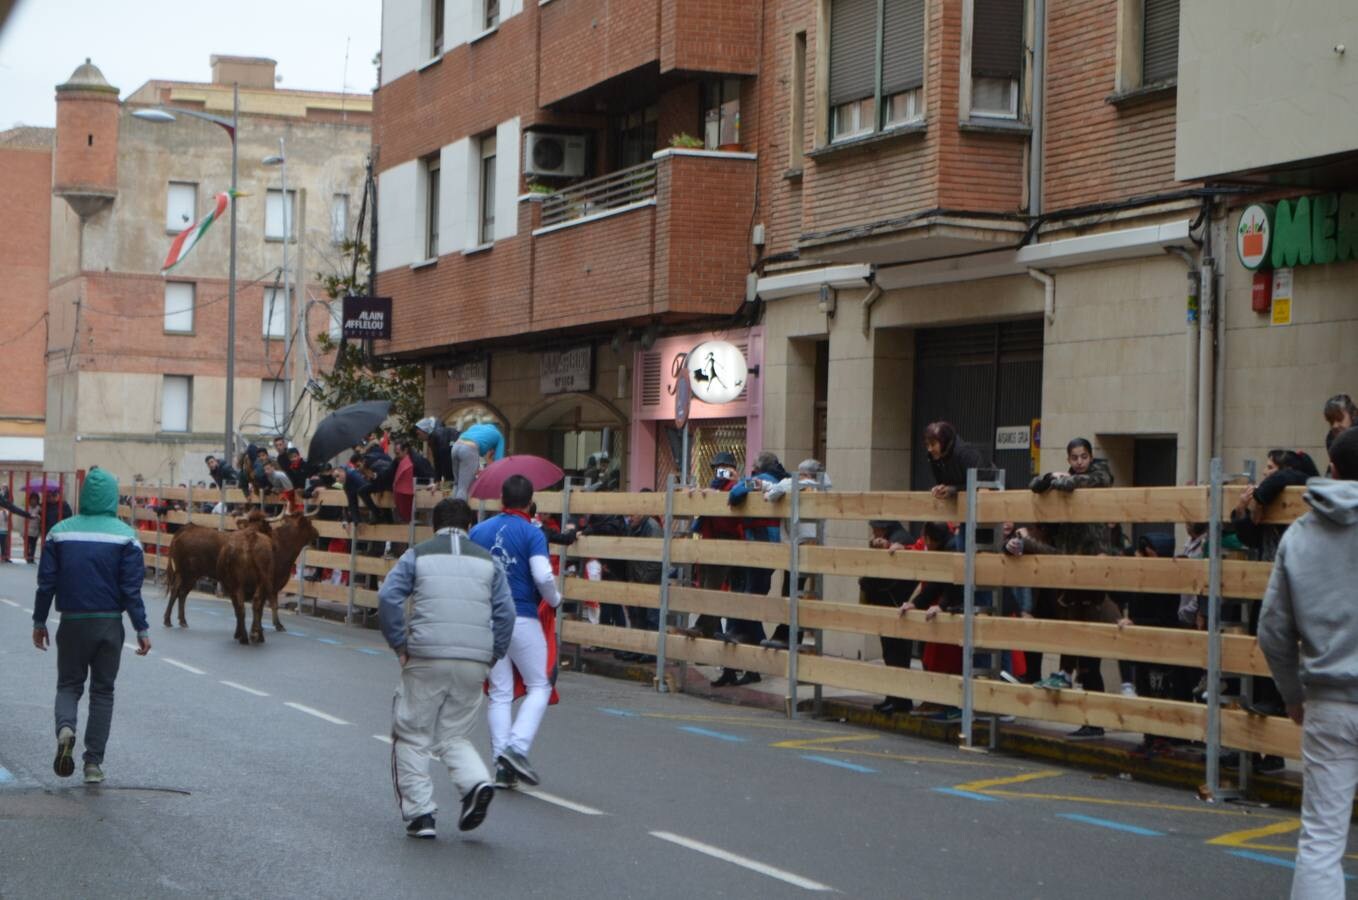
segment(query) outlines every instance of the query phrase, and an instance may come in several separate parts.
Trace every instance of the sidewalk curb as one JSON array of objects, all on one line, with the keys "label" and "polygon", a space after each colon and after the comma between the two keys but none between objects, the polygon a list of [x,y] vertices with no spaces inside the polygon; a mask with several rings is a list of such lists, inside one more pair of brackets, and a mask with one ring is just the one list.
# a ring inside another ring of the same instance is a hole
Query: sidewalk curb
[{"label": "sidewalk curb", "polygon": [[[1196,791],[1205,781],[1204,764],[1193,760],[1144,756],[1112,741],[1071,742],[1042,730],[1008,723],[1001,728],[997,752],[1052,762],[1115,777],[1126,775],[1137,781]],[[956,746],[959,742],[960,728],[957,723],[941,723],[918,717],[882,715],[866,705],[840,700],[822,700],[820,720],[838,721],[867,728],[928,739]],[[738,687],[712,688],[706,677],[690,665],[683,688],[678,686],[679,665],[667,666],[666,679],[672,690],[720,703],[785,712],[786,700],[766,692]],[[614,660],[609,653],[581,652],[579,668],[573,667],[574,652],[562,653],[562,667],[589,674],[648,684],[656,682],[654,666]],[[1301,783],[1295,779],[1254,774],[1251,778],[1249,800],[1283,808],[1299,808],[1301,798]],[[981,719],[974,730],[977,747],[987,747],[989,723]],[[809,717],[814,701],[800,700],[798,710]]]}]

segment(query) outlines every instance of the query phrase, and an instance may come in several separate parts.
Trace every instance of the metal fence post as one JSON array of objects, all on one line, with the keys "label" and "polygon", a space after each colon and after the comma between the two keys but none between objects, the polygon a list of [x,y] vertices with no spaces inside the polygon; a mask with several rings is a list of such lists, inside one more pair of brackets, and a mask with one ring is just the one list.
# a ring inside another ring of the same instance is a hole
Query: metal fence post
[{"label": "metal fence post", "polygon": [[800,634],[798,629],[800,592],[799,581],[800,526],[801,522],[799,498],[800,490],[799,476],[794,475],[790,498],[790,514],[788,520],[790,547],[789,551],[788,588],[789,599],[788,616],[788,653],[787,676],[788,680],[787,717],[793,719],[797,718],[798,676],[798,659],[800,644]]},{"label": "metal fence post", "polygon": [[1222,566],[1221,529],[1223,466],[1220,457],[1213,457],[1210,466],[1209,509],[1209,589],[1208,593],[1207,726],[1206,778],[1210,801],[1216,801],[1220,792],[1220,761],[1221,739],[1220,718],[1221,696],[1221,630],[1220,615]]},{"label": "metal fence post", "polygon": [[[817,682],[814,686],[813,701],[813,716],[818,718],[822,715],[823,693],[823,686]],[[817,573],[814,577],[815,594],[819,600],[825,601],[825,574]],[[824,546],[826,537],[826,527],[824,519],[817,519],[816,524],[816,537],[815,541],[817,546]],[[818,657],[824,652],[824,634],[822,629],[813,630],[815,653]],[[818,494],[829,490],[830,486],[827,480],[825,472],[821,471],[817,476],[817,482],[815,489]]]},{"label": "metal fence post", "polygon": [[[573,480],[572,476],[566,476],[563,481],[561,524],[561,530],[565,531],[570,515],[570,500]],[[558,555],[559,562],[558,566],[559,590],[564,592],[564,583],[569,555],[568,546],[562,545]],[[582,654],[581,645],[577,641],[573,654],[572,665],[573,671],[580,671]],[[558,616],[558,640],[564,625],[562,616]],[[576,601],[577,617],[583,608],[581,601]],[[564,598],[562,604],[564,609]]]},{"label": "metal fence post", "polygon": [[350,554],[348,578],[347,604],[345,618],[346,625],[352,624],[356,602],[357,560],[357,550],[359,523],[355,520],[350,522],[351,531],[350,546]]},{"label": "metal fence post", "polygon": [[[163,506],[157,506],[153,522],[156,538],[156,551],[154,571],[155,575],[154,580],[158,582],[160,577],[162,542],[161,537],[162,533],[161,526],[166,520],[168,513]],[[158,481],[157,498],[158,503],[164,503],[164,480]]]},{"label": "metal fence post", "polygon": [[665,680],[667,638],[668,634],[671,549],[673,534],[673,513],[676,476],[672,473],[667,475],[664,512],[661,575],[659,589],[659,606],[656,660],[656,688],[659,693],[668,693],[668,686]]},{"label": "metal fence post", "polygon": [[975,570],[977,519],[977,494],[978,470],[973,468],[967,471],[965,539],[963,667],[963,704],[961,724],[962,745],[967,748],[972,748],[974,711],[973,670],[975,598]]}]

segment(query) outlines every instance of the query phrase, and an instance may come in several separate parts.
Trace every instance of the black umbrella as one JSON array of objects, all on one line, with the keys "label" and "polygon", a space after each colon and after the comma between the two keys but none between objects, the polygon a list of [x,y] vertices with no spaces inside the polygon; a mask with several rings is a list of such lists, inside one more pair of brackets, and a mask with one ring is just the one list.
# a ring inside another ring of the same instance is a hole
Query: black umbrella
[{"label": "black umbrella", "polygon": [[380,426],[389,414],[392,402],[383,400],[354,403],[335,411],[320,422],[310,442],[307,457],[308,462],[314,465],[321,464],[352,448]]}]

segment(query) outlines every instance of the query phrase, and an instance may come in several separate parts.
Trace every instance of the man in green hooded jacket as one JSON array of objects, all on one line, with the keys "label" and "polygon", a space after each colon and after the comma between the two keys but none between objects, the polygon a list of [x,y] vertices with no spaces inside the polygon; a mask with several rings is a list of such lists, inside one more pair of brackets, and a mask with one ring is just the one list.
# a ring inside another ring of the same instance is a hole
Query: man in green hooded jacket
[{"label": "man in green hooded jacket", "polygon": [[105,780],[102,766],[112,718],[114,687],[124,643],[123,615],[126,611],[137,631],[138,656],[150,652],[149,627],[141,594],[145,567],[143,550],[132,529],[117,518],[118,486],[113,475],[96,467],[90,470],[80,490],[79,514],[58,523],[47,534],[38,574],[33,621],[33,645],[44,652],[49,644],[46,620],[54,599],[62,618],[56,635],[58,680],[55,708],[57,748],[53,769],[59,777],[70,777],[74,772],[74,750],[79,701],[89,681],[90,696],[84,755],[84,782],[94,785]]}]

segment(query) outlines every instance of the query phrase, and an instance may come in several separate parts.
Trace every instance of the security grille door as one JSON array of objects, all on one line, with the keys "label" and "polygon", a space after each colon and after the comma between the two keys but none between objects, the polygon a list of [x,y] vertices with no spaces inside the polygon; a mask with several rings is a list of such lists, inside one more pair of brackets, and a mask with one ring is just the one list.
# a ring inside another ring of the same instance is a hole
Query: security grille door
[{"label": "security grille door", "polygon": [[[690,423],[690,459],[691,469],[690,482],[704,488],[712,480],[710,461],[718,452],[729,451],[735,456],[741,472],[746,472],[746,445],[747,424],[744,418],[699,420]],[[671,425],[661,423],[661,439],[656,441],[656,488],[663,490],[669,474],[680,474],[682,450],[682,432]]]},{"label": "security grille door", "polygon": [[943,420],[953,423],[963,440],[980,450],[983,457],[1005,471],[1006,486],[1026,485],[1032,474],[1028,448],[995,451],[995,437],[998,428],[1028,426],[1041,416],[1043,326],[1039,319],[917,330],[912,432],[912,490],[929,490],[934,484],[923,439],[924,428],[931,422]]}]

